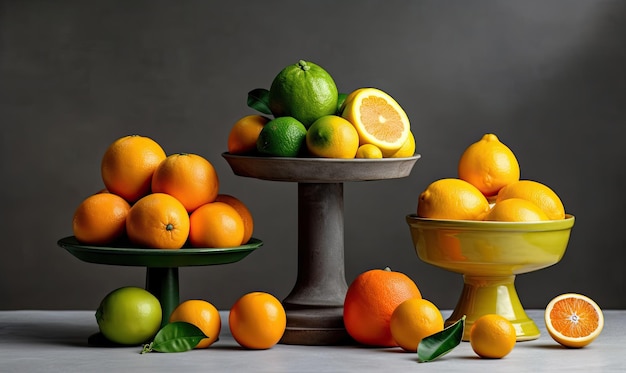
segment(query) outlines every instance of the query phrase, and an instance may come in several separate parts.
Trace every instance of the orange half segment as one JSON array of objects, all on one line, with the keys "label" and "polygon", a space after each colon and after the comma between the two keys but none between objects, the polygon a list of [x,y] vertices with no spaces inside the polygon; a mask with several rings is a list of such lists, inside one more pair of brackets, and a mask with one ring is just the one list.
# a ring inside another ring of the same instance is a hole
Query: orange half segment
[{"label": "orange half segment", "polygon": [[401,148],[403,144],[407,141],[410,131],[410,123],[407,115],[401,107],[390,95],[376,88],[361,88],[350,94],[346,100],[342,116],[353,124],[359,134],[360,144],[373,144],[384,152],[394,152]]},{"label": "orange half segment", "polygon": [[604,318],[600,307],[591,299],[581,294],[569,293],[557,296],[547,305],[544,316],[547,330],[553,339],[564,346],[574,348],[584,347],[593,341],[602,331],[604,324]]}]

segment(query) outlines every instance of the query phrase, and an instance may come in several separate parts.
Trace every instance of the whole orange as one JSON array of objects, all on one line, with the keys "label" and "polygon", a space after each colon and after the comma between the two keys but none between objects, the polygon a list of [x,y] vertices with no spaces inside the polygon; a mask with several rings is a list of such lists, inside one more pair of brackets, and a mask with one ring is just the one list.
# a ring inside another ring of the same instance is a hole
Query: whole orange
[{"label": "whole orange", "polygon": [[406,300],[413,298],[421,298],[421,293],[413,280],[403,273],[392,271],[387,267],[385,270],[373,269],[362,273],[354,279],[348,288],[344,302],[343,317],[345,327],[348,333],[356,342],[367,345],[387,347],[392,347],[398,345],[391,334],[390,327],[391,316],[396,307]]},{"label": "whole orange", "polygon": [[205,300],[197,299],[190,299],[179,304],[172,312],[169,318],[169,322],[183,321],[195,325],[208,337],[201,340],[195,348],[197,349],[206,348],[218,340],[221,329],[221,318],[219,313],[214,305]]},{"label": "whole orange", "polygon": [[245,348],[252,349],[268,349],[274,346],[282,337],[286,328],[286,314],[281,302],[272,295],[264,292],[252,292],[244,295],[238,299],[232,307],[229,314],[229,327],[232,335],[236,342]]},{"label": "whole orange", "polygon": [[189,216],[190,224],[189,241],[192,246],[197,247],[223,248],[224,247],[236,247],[241,245],[244,235],[244,223],[239,213],[231,206],[222,202],[213,202],[200,206]]},{"label": "whole orange", "polygon": [[227,140],[227,148],[229,153],[234,154],[241,154],[256,152],[256,142],[262,129],[271,119],[261,115],[248,115],[238,120],[232,127]]},{"label": "whole orange", "polygon": [[135,244],[140,246],[158,249],[180,249],[185,243],[188,237],[190,228],[189,216],[183,205],[174,197],[168,194],[162,193],[152,193],[142,198],[133,205],[130,210],[126,220],[126,227],[128,238]]},{"label": "whole orange", "polygon": [[214,200],[218,193],[219,185],[218,175],[214,167],[208,160],[201,156],[196,154],[182,153],[176,153],[169,156],[161,162],[154,172],[151,185],[153,193],[164,193],[172,195],[181,202],[189,213],[201,206]]},{"label": "whole orange", "polygon": [[111,193],[98,193],[84,199],[76,210],[73,217],[73,232],[77,240],[83,244],[98,245],[105,245],[111,243],[125,234],[126,218],[131,207],[126,200],[119,196]]},{"label": "whole orange", "polygon": [[218,194],[215,200],[217,202],[222,202],[226,203],[235,209],[240,215],[243,220],[244,226],[244,236],[242,240],[242,245],[248,242],[252,236],[254,228],[254,224],[253,217],[250,211],[246,205],[239,199],[231,195],[225,194]]},{"label": "whole orange", "polygon": [[118,139],[111,144],[104,153],[101,163],[101,175],[106,188],[110,192],[120,196],[132,204],[150,192],[152,176],[158,165],[166,158],[166,154],[159,144],[150,138],[137,135],[129,135]]},{"label": "whole orange", "polygon": [[418,346],[422,339],[440,331],[444,329],[444,321],[442,315],[437,307],[431,302],[425,299],[417,298],[413,298],[405,301],[398,305],[392,314],[390,322],[390,327],[393,338],[403,350],[410,352],[416,352]]}]

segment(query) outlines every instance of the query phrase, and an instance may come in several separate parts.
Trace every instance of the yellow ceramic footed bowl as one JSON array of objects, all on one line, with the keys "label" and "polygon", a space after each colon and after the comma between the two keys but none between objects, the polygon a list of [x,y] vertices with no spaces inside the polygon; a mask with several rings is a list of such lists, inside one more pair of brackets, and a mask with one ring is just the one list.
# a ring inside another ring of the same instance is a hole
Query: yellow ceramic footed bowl
[{"label": "yellow ceramic footed bowl", "polygon": [[422,261],[450,271],[472,276],[500,276],[515,275],[533,271],[547,267],[559,262],[564,255],[575,219],[573,215],[566,214],[566,219],[536,222],[506,222],[430,219],[410,215],[406,216],[417,255]]},{"label": "yellow ceramic footed bowl", "polygon": [[447,270],[463,274],[464,286],[454,311],[446,321],[447,326],[466,316],[463,340],[469,340],[469,333],[474,322],[485,314],[498,314],[510,320],[516,331],[517,341],[537,339],[541,334],[534,321],[528,317],[518,297],[514,283],[516,275],[541,269],[558,263],[564,255],[574,223],[574,216],[568,214],[565,219],[539,222],[501,222],[479,221],[441,220],[420,218],[412,214],[406,217],[418,257],[425,262]]}]

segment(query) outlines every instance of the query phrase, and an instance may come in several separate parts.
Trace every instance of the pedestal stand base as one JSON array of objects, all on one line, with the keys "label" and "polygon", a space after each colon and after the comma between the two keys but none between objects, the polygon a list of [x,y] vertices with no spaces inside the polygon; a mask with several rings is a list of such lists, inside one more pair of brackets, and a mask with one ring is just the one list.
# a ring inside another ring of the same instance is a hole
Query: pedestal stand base
[{"label": "pedestal stand base", "polygon": [[514,286],[515,276],[476,276],[464,275],[464,288],[457,304],[452,314],[445,322],[446,327],[459,320],[462,316],[466,315],[465,327],[463,341],[469,341],[469,333],[472,325],[478,318],[486,314],[498,314],[508,319],[513,325],[516,331],[517,341],[521,341],[537,339],[540,335],[540,331],[534,321],[528,317],[520,301]]},{"label": "pedestal stand base", "polygon": [[286,310],[287,316],[287,325],[286,330],[280,342],[281,344],[306,345],[337,345],[348,344],[352,341],[345,328],[343,322],[343,307],[337,307],[335,308],[313,308],[298,310]]}]

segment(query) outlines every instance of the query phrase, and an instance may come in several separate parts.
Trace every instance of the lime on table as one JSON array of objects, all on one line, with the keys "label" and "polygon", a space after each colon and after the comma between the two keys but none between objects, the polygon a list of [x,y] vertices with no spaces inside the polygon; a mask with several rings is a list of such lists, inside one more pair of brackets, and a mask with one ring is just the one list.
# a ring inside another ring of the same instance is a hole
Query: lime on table
[{"label": "lime on table", "polygon": [[269,105],[272,112],[275,117],[291,116],[297,119],[307,128],[317,119],[323,116],[336,113],[338,106],[338,91],[332,76],[320,66],[311,62],[300,60],[297,64],[293,64],[286,67],[274,78],[269,91]]},{"label": "lime on table", "polygon": [[128,286],[116,289],[105,296],[96,312],[96,319],[101,333],[108,341],[124,345],[137,345],[146,342],[156,334],[160,328],[162,319],[162,309],[159,300],[147,290],[137,287]]}]

